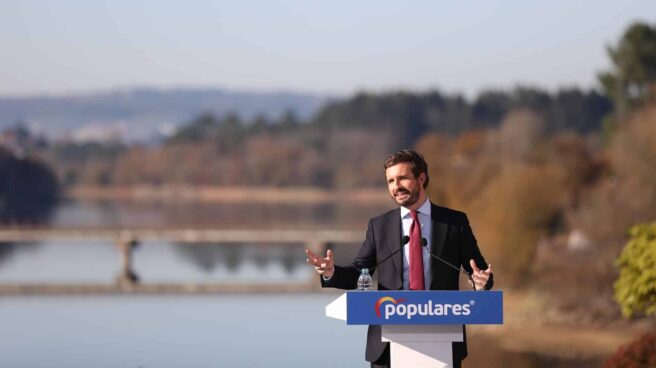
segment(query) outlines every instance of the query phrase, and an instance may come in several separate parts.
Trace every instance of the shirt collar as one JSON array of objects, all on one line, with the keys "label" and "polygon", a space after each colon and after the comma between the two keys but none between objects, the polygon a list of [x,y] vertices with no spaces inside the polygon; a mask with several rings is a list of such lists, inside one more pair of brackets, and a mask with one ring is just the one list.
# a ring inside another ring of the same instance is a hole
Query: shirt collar
[{"label": "shirt collar", "polygon": [[[430,202],[427,197],[425,201],[417,210],[417,212],[425,215],[429,217],[430,219],[431,215],[431,207]],[[404,217],[409,216],[410,211],[408,208],[404,207],[400,207],[400,212],[401,218],[406,218]]]}]

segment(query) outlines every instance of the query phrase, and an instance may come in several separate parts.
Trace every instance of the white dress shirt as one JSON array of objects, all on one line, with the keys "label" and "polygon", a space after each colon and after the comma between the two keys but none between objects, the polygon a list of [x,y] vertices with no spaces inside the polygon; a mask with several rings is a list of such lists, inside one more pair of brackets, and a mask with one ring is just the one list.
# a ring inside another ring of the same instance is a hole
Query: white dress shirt
[{"label": "white dress shirt", "polygon": [[[430,249],[432,239],[431,212],[431,204],[427,197],[423,204],[417,209],[417,215],[421,231],[421,236],[427,240],[427,246],[422,248],[423,263],[425,290],[429,290],[430,282]],[[410,246],[409,242],[404,245],[403,254],[403,290],[409,290],[409,256]],[[410,210],[404,207],[400,207],[400,213],[402,224],[402,236],[410,236],[410,228],[413,221],[410,214]]]}]

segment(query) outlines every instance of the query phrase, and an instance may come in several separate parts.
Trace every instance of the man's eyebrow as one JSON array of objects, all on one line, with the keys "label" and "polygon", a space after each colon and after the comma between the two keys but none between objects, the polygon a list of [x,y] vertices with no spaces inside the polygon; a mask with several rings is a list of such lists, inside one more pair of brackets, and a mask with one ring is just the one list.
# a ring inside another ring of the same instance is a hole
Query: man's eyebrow
[{"label": "man's eyebrow", "polygon": [[409,177],[404,175],[400,175],[398,176],[397,176],[393,178],[388,178],[387,181],[388,183],[394,180],[395,179],[406,179]]}]

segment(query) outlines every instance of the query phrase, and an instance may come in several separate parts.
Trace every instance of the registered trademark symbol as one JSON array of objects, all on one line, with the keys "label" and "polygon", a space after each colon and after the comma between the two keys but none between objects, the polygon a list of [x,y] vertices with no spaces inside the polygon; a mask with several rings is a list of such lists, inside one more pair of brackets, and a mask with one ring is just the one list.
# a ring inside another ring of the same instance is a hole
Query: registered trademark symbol
[{"label": "registered trademark symbol", "polygon": [[470,305],[475,305],[475,301],[474,300],[470,300]]}]

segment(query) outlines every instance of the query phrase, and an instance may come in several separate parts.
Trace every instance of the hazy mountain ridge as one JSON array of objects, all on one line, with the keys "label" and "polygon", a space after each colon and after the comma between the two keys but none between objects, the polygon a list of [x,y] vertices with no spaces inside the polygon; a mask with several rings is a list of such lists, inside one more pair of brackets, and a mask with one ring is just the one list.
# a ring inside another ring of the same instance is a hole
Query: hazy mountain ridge
[{"label": "hazy mountain ridge", "polygon": [[249,119],[259,115],[275,117],[292,110],[299,118],[311,117],[330,97],[314,94],[290,92],[256,92],[238,91],[216,88],[187,88],[169,89],[135,88],[122,90],[61,96],[11,97],[0,97],[0,130],[21,123],[31,130],[52,138],[70,137],[84,140],[84,133],[90,138],[94,138],[94,132],[101,137],[110,133],[121,136],[128,141],[149,141],[205,112],[210,112],[219,116],[232,112]]}]

